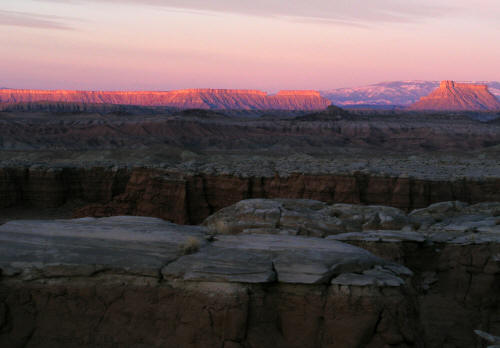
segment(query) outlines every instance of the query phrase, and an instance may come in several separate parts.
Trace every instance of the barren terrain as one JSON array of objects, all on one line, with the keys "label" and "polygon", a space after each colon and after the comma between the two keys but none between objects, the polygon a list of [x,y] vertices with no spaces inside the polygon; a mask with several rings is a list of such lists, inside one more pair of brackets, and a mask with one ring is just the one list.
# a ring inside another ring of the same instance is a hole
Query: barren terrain
[{"label": "barren terrain", "polygon": [[187,111],[142,109],[91,108],[84,112],[68,104],[60,106],[33,105],[16,112],[0,112],[0,346],[68,347],[162,346],[243,348],[264,347],[484,347],[474,329],[498,333],[499,211],[500,203],[500,122],[473,120],[484,114],[400,114],[366,111],[351,114],[334,107],[318,113]]},{"label": "barren terrain", "polygon": [[500,200],[500,164],[497,159],[500,151],[500,125],[498,121],[480,122],[465,114],[369,113],[354,114],[332,107],[327,111],[310,114],[299,113],[267,112],[257,114],[199,110],[171,111],[161,114],[69,112],[0,112],[0,162],[1,220],[24,218],[66,218],[72,216],[104,216],[122,214],[154,216],[181,223],[197,223],[219,209],[245,198],[264,197],[311,198],[331,202],[387,204],[408,210],[440,201],[458,199],[472,203],[488,200]]}]

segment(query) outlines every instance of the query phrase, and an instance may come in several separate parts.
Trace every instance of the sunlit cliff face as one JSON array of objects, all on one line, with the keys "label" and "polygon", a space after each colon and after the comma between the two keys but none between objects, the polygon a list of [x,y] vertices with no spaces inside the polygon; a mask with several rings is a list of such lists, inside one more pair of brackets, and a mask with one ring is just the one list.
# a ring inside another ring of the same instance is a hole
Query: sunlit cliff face
[{"label": "sunlit cliff face", "polygon": [[332,103],[323,97],[316,91],[281,91],[275,95],[269,95],[265,92],[254,90],[214,89],[190,89],[160,92],[156,91],[81,91],[59,90],[30,90],[0,89],[0,103],[19,103],[48,101],[55,102],[132,105],[149,106],[166,106],[182,108],[262,110],[278,109],[283,110],[319,110],[324,109]]},{"label": "sunlit cliff face", "polygon": [[441,82],[439,87],[427,96],[422,97],[419,101],[411,105],[408,109],[415,110],[431,110],[454,111],[495,111],[500,110],[500,101],[489,91],[487,86],[479,84],[459,83],[447,80]]}]

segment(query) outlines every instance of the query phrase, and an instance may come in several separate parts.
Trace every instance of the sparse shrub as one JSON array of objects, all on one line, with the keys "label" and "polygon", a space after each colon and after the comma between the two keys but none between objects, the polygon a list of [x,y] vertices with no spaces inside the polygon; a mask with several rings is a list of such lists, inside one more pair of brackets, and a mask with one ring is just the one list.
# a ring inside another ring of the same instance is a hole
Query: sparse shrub
[{"label": "sparse shrub", "polygon": [[181,245],[181,250],[184,255],[186,255],[194,253],[198,251],[200,247],[200,242],[198,238],[190,236],[191,237],[186,238],[185,242]]}]

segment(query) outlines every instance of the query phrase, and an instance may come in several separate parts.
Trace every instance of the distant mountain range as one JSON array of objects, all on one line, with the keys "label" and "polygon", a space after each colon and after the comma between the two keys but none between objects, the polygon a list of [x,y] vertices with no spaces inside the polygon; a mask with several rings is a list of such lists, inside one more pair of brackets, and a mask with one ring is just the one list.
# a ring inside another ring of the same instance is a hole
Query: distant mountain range
[{"label": "distant mountain range", "polygon": [[[336,105],[353,107],[363,105],[368,105],[387,106],[392,105],[407,106],[417,102],[420,98],[428,95],[441,85],[439,81],[394,81],[390,82],[384,82],[371,85],[352,88],[343,88],[320,91],[321,95],[331,101]],[[490,92],[498,98],[500,98],[500,82],[477,82],[488,85]]]},{"label": "distant mountain range", "polygon": [[269,95],[265,92],[254,90],[206,89],[191,89],[168,91],[82,91],[58,90],[0,89],[0,105],[7,105],[31,103],[31,107],[36,107],[33,103],[47,102],[52,103],[73,103],[79,105],[84,104],[131,105],[147,107],[168,107],[180,109],[194,109],[243,110],[305,110],[312,111],[325,109],[332,103],[315,91],[281,91],[274,95]]},{"label": "distant mountain range", "polygon": [[[254,90],[226,89],[192,89],[165,91],[84,91],[62,90],[36,90],[0,88],[0,109],[10,108],[35,109],[41,107],[36,103],[42,103],[44,108],[50,103],[55,104],[56,109],[68,109],[68,103],[73,104],[75,109],[88,108],[84,105],[93,104],[92,108],[100,109],[100,105],[106,104],[105,109],[115,109],[111,105],[135,106],[144,107],[162,107],[178,109],[204,109],[261,111],[266,110],[296,110],[309,111],[322,110],[332,104],[351,109],[383,109],[404,108],[417,102],[424,96],[428,96],[436,90],[441,84],[437,81],[394,81],[353,88],[343,88],[320,91],[281,91],[276,94],[268,94],[262,91]],[[489,92],[500,100],[500,82],[477,82],[488,86]]]}]

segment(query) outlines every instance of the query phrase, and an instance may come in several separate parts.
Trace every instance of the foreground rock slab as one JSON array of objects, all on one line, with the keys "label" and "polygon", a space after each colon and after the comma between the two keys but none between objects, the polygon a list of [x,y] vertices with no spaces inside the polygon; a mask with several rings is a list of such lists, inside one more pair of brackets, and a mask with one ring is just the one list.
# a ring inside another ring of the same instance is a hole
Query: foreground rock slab
[{"label": "foreground rock slab", "polygon": [[[383,346],[389,342],[405,346],[407,342],[418,342],[412,306],[405,294],[412,272],[403,266],[380,258],[363,249],[337,241],[300,236],[254,234],[210,236],[206,227],[177,225],[153,218],[133,217],[114,217],[99,219],[89,218],[70,220],[38,221],[13,221],[0,226],[0,347],[108,347],[123,346],[146,347],[310,347],[323,346],[348,347],[368,344],[374,347]],[[379,328],[383,316],[385,325]]]},{"label": "foreground rock slab", "polygon": [[106,271],[156,277],[161,266],[176,259],[181,255],[184,244],[191,238],[196,238],[202,245],[205,241],[202,228],[191,226],[179,226],[154,218],[130,217],[112,217],[104,219],[85,218],[72,220],[46,221],[12,221],[0,227],[0,266],[5,274],[18,274],[27,279],[40,277],[87,276]]},{"label": "foreground rock slab", "polygon": [[[335,240],[361,247],[386,260],[403,264],[412,271],[411,284],[422,335],[428,347],[481,347],[472,330],[479,328],[492,333],[500,332],[500,326],[494,318],[499,318],[500,290],[500,203],[488,202],[471,205],[457,201],[441,202],[406,213],[394,208],[379,206],[364,206],[345,204],[328,204],[307,200],[268,200],[252,199],[243,201],[221,210],[205,220],[204,224],[217,239],[228,234],[243,235],[247,233],[266,233],[274,235],[293,234],[321,236],[330,241]],[[401,280],[377,266],[373,269],[352,273],[346,272],[331,280],[335,284],[367,285],[374,284],[399,286]],[[294,219],[282,218],[293,215]]]},{"label": "foreground rock slab", "polygon": [[[283,283],[308,284],[327,284],[335,277],[346,272],[361,272],[370,270],[376,266],[383,267],[392,265],[364,250],[347,244],[315,238],[274,235],[242,235],[240,236],[221,236],[208,247],[195,254],[183,257],[165,267],[161,273],[166,277],[180,277],[186,280],[211,281],[220,280],[253,283],[267,283],[277,281]],[[401,274],[412,275],[401,266],[401,270],[396,268],[386,268],[395,277]],[[400,279],[402,285],[404,281]]]},{"label": "foreground rock slab", "polygon": [[12,221],[0,226],[0,347],[114,347],[118,346],[159,347],[170,346],[191,347],[482,347],[480,338],[473,333],[476,329],[498,336],[500,319],[500,203],[491,202],[472,205],[456,201],[442,202],[407,213],[391,207],[329,204],[311,200],[272,199],[244,200],[209,217],[202,226],[180,226],[159,219],[138,217],[91,218],[47,221]]}]

